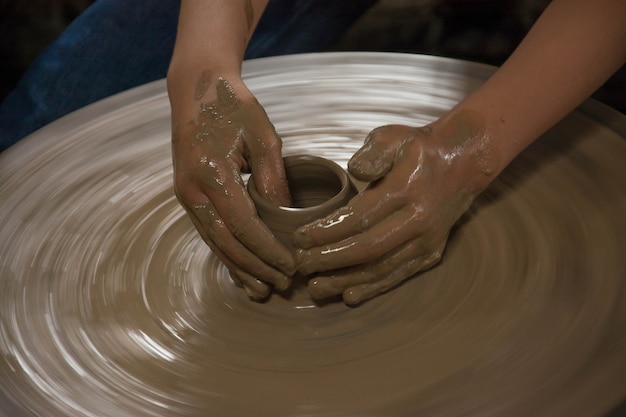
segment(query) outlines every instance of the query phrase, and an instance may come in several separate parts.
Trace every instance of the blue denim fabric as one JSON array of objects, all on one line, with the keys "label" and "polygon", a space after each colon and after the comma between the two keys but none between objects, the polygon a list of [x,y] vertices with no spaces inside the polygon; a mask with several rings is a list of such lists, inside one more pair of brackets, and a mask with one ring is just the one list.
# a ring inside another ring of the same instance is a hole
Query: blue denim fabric
[{"label": "blue denim fabric", "polygon": [[[0,152],[28,134],[58,118],[90,103],[130,88],[165,77],[174,45],[180,3],[176,0],[98,0],[70,25],[62,35],[40,54],[17,85],[0,106]],[[248,47],[246,59],[267,56],[324,50],[333,44],[350,26],[361,15],[373,4],[376,0],[271,0]]]}]

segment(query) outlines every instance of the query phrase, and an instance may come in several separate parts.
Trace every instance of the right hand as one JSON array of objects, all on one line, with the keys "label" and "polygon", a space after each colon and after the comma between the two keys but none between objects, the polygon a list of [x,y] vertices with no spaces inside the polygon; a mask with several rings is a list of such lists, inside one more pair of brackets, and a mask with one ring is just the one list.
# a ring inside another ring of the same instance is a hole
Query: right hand
[{"label": "right hand", "polygon": [[234,281],[243,287],[252,299],[261,300],[270,294],[272,286],[279,290],[286,290],[291,284],[296,267],[293,254],[279,242],[258,216],[255,207],[248,194],[241,176],[241,172],[251,172],[257,189],[267,199],[279,205],[291,205],[281,153],[281,141],[264,110],[239,77],[212,77],[206,71],[200,77],[193,92],[188,88],[176,88],[189,82],[168,76],[168,90],[172,107],[172,143],[176,194],[203,239],[227,267]]},{"label": "right hand", "polygon": [[348,164],[349,172],[357,179],[370,182],[369,186],[350,201],[347,205],[324,217],[299,228],[294,235],[300,272],[304,275],[321,273],[308,282],[309,291],[315,300],[340,295],[346,304],[355,305],[394,288],[415,274],[434,266],[441,259],[451,228],[469,207],[476,196],[493,176],[498,165],[498,156],[492,145],[493,140],[486,135],[476,118],[464,114],[453,119],[443,128],[390,125],[377,128],[368,135],[362,148],[354,154]]}]

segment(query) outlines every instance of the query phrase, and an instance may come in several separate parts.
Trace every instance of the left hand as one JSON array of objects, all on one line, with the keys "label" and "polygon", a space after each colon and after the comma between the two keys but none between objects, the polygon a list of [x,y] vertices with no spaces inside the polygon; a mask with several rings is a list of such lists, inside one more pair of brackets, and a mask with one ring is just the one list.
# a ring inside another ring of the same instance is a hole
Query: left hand
[{"label": "left hand", "polygon": [[308,282],[308,288],[314,299],[321,299],[341,294],[346,304],[353,305],[373,297],[394,287],[419,271],[432,267],[441,259],[451,228],[471,204],[477,192],[471,181],[487,174],[480,162],[490,162],[490,155],[485,159],[485,150],[492,152],[475,129],[458,126],[452,129],[433,130],[429,127],[422,128],[394,125],[377,128],[368,135],[364,145],[351,159],[348,166],[350,173],[358,179],[371,182],[368,188],[356,196],[345,206],[326,217],[297,229],[295,236],[299,271],[305,275],[317,272],[324,272]]},{"label": "left hand", "polygon": [[[173,122],[173,151],[175,187],[176,195],[205,242],[227,267],[233,280],[245,289],[251,299],[260,300],[267,298],[273,288],[284,290],[290,286],[295,269],[295,261],[292,252],[278,241],[266,224],[258,217],[255,207],[246,190],[241,172],[251,172],[257,189],[263,197],[277,205],[291,205],[281,151],[281,141],[263,108],[238,76],[232,76],[229,81],[221,77],[207,76],[203,104],[198,100],[190,100],[184,89],[174,88],[178,79],[170,79]],[[183,81],[189,75],[183,74]]]}]

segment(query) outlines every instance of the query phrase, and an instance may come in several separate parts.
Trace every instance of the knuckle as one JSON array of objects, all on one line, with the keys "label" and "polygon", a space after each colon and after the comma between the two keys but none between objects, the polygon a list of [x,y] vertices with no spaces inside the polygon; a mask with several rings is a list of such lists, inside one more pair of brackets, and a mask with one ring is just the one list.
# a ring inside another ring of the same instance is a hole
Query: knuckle
[{"label": "knuckle", "polygon": [[255,148],[248,157],[263,161],[278,160],[281,154],[282,150],[282,143],[279,139],[275,138],[267,138],[265,139],[260,139],[260,146],[255,147]]},{"label": "knuckle", "polygon": [[[431,267],[437,264],[442,260],[444,247],[445,247],[445,241],[443,245],[428,245],[428,247],[423,249],[423,253],[422,258],[423,260],[421,269],[426,269]],[[432,250],[433,246],[436,246],[436,249]]]},{"label": "knuckle", "polygon": [[359,218],[357,222],[356,227],[358,232],[362,232],[368,229],[370,225],[370,219],[366,216],[362,216],[364,217]]},{"label": "knuckle", "polygon": [[416,235],[423,235],[429,232],[433,227],[434,218],[433,217],[433,213],[426,208],[422,205],[412,205],[410,204],[404,207],[404,214],[407,219],[410,225],[416,233]]},{"label": "knuckle", "polygon": [[441,261],[443,253],[439,250],[435,250],[427,259],[426,262],[427,266],[435,265]]}]

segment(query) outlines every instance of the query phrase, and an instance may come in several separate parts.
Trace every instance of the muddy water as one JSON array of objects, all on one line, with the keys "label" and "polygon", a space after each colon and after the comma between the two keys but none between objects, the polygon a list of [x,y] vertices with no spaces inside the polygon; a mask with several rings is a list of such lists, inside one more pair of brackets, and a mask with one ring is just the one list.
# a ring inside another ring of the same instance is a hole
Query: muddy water
[{"label": "muddy water", "polygon": [[[626,304],[624,242],[626,231],[626,139],[582,112],[573,114],[517,159],[481,197],[452,237],[441,265],[405,283],[401,288],[352,309],[338,302],[317,306],[305,297],[272,297],[267,303],[255,303],[231,283],[226,269],[203,243],[172,193],[168,106],[163,83],[156,83],[90,107],[48,127],[0,157],[0,416],[9,416],[433,416],[602,416],[626,397]],[[315,154],[345,164],[369,130],[384,123],[424,124],[445,111],[485,77],[482,67],[431,58],[374,54],[310,56],[258,61],[247,66],[248,81],[284,139],[284,154]]]}]

